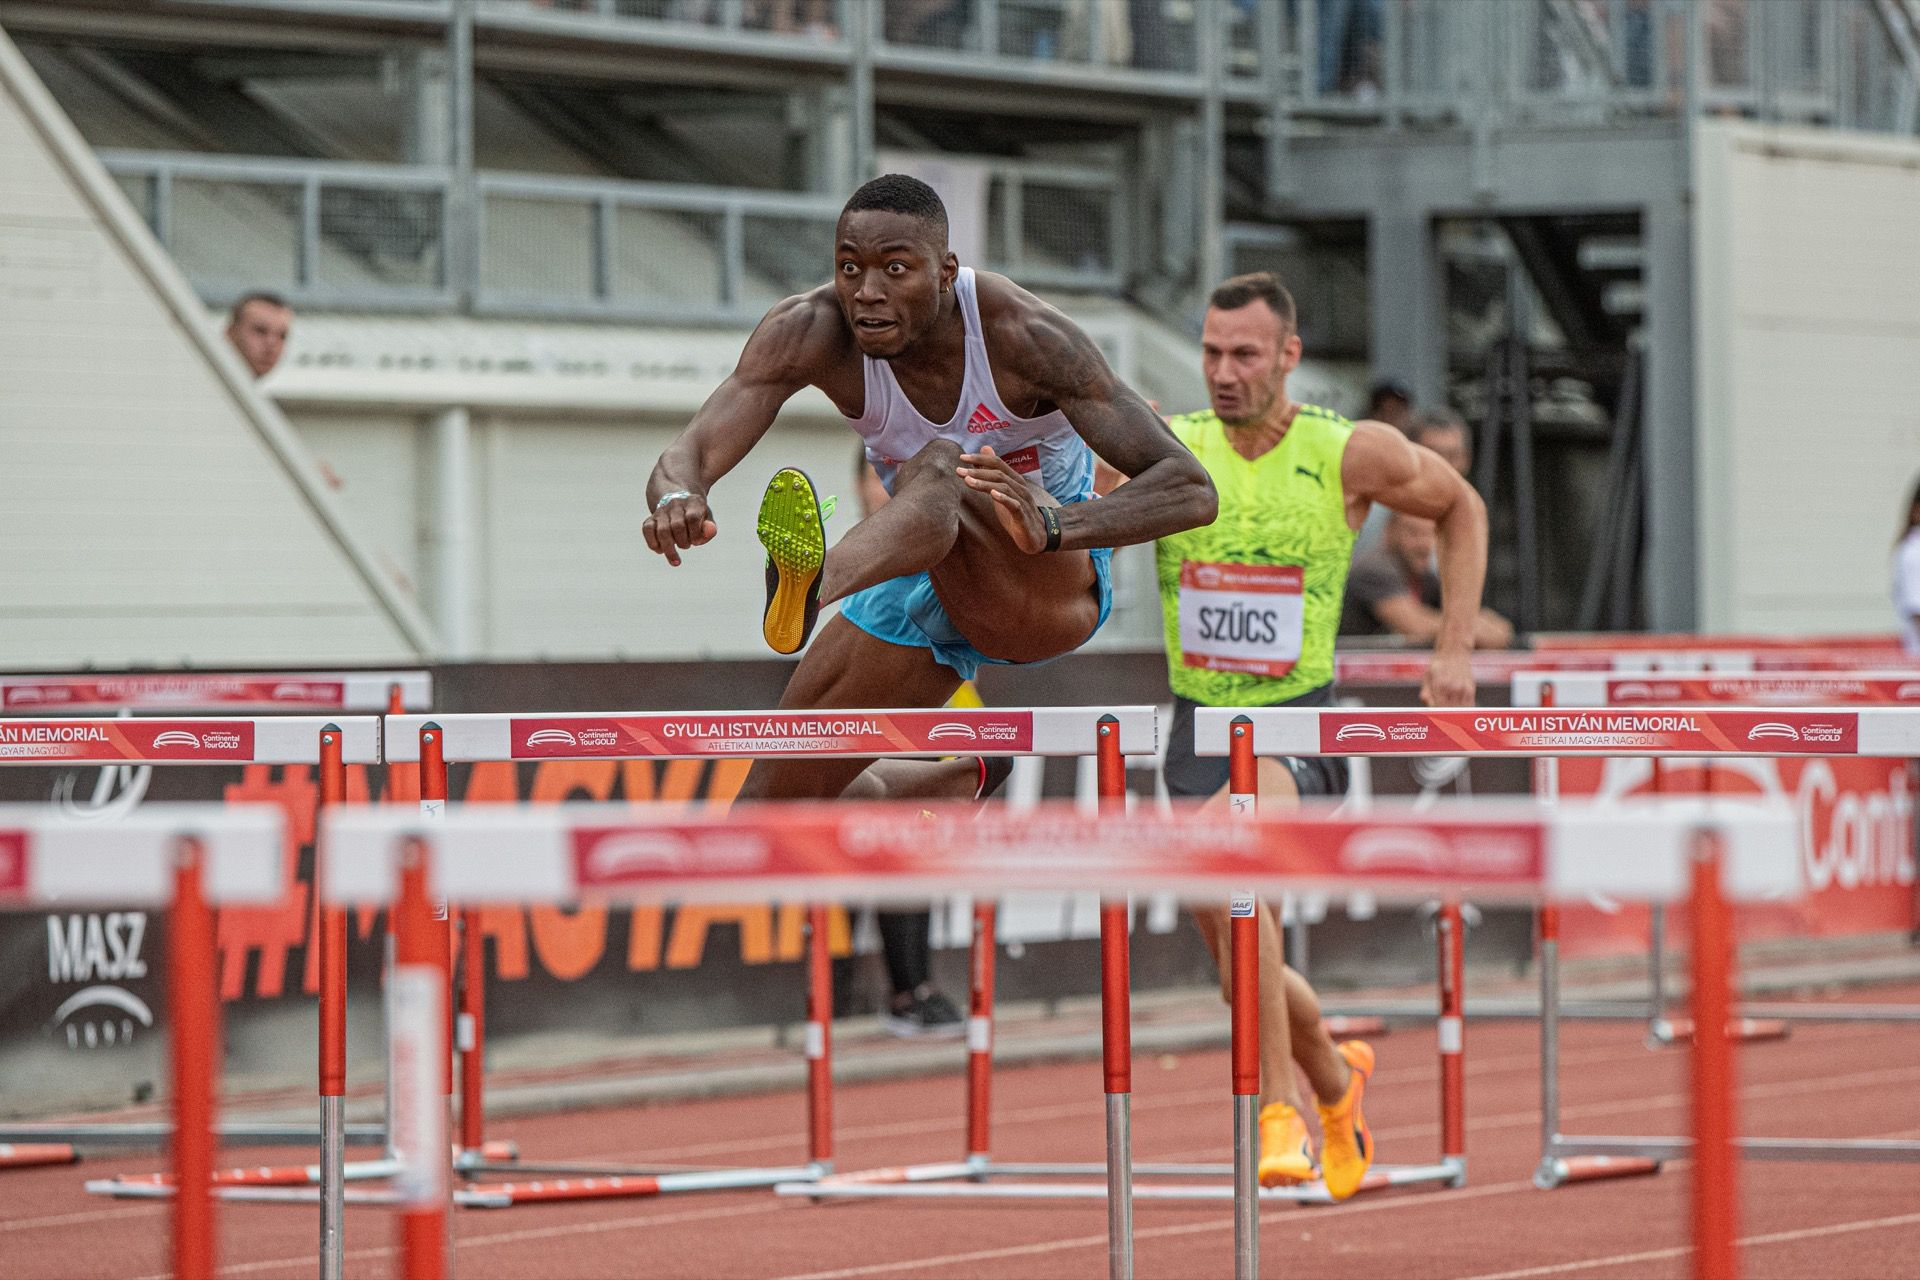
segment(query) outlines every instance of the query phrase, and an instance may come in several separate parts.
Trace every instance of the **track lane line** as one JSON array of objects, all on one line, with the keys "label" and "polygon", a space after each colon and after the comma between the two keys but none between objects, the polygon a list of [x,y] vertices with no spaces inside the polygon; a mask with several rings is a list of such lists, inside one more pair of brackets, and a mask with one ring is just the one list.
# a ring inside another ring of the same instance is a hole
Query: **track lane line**
[{"label": "track lane line", "polygon": [[[1692,1244],[1634,1253],[1464,1277],[1461,1280],[1519,1280],[1666,1260],[1687,1256],[1693,1252]],[[1920,1212],[1812,1227],[1742,1237],[1736,1242],[1740,1248],[1752,1248],[1909,1225],[1920,1224]]]}]

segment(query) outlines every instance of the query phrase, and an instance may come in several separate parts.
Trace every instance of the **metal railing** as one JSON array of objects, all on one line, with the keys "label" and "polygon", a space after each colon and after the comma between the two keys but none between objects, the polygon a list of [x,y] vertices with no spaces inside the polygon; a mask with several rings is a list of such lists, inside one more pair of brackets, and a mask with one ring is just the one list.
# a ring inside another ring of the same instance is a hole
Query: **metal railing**
[{"label": "metal railing", "polygon": [[98,155],[164,247],[205,297],[217,304],[256,288],[274,289],[298,302],[362,306],[440,307],[452,303],[447,257],[450,234],[449,172],[435,167],[282,160],[108,150]]},{"label": "metal railing", "polygon": [[1151,72],[1193,75],[1200,69],[1196,24],[1208,16],[1220,16],[1233,1],[1196,0],[889,0],[882,11],[879,36],[885,46],[904,49],[932,49],[984,59],[1098,67],[1117,72]]},{"label": "metal railing", "polygon": [[1261,52],[1258,25],[1229,28],[1229,71],[1242,69],[1249,47],[1282,71],[1283,96],[1297,112],[1365,121],[1478,123],[1527,120],[1613,124],[1624,117],[1679,116],[1691,108],[1759,119],[1913,133],[1916,96],[1920,93],[1920,54],[1906,0],[1438,0],[1327,0],[1286,8],[1273,44]]},{"label": "metal railing", "polygon": [[1128,211],[1123,181],[1111,170],[998,160],[993,162],[989,182],[986,266],[1034,286],[1116,291],[1125,283],[1129,249]]},{"label": "metal railing", "polygon": [[679,320],[752,320],[773,301],[825,282],[830,277],[832,230],[842,202],[834,197],[634,182],[587,180],[485,172],[477,176],[480,221],[476,309],[493,312]]},{"label": "metal railing", "polygon": [[603,22],[638,22],[673,27],[782,36],[817,42],[843,42],[846,28],[844,6],[850,0],[479,0],[479,11],[514,12],[571,16]]}]

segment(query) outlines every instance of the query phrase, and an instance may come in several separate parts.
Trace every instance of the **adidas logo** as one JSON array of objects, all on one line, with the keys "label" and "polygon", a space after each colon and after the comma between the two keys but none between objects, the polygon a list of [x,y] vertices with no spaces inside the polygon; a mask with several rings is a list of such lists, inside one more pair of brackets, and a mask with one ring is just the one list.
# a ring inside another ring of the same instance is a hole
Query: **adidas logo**
[{"label": "adidas logo", "polygon": [[970,416],[967,423],[967,429],[970,434],[984,434],[1007,429],[1011,424],[998,418],[981,402]]}]

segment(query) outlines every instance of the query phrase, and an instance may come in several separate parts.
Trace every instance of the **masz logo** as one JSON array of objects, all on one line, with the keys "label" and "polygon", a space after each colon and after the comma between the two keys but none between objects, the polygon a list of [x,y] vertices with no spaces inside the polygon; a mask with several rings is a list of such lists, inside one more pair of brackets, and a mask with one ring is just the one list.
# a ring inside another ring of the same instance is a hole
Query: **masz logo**
[{"label": "masz logo", "polygon": [[149,970],[141,955],[147,920],[145,912],[47,916],[49,980],[55,983],[90,983],[64,1000],[52,1016],[50,1030],[73,1050],[89,1050],[132,1043],[139,1029],[152,1029],[155,1015],[146,1001],[116,983],[146,978]]}]

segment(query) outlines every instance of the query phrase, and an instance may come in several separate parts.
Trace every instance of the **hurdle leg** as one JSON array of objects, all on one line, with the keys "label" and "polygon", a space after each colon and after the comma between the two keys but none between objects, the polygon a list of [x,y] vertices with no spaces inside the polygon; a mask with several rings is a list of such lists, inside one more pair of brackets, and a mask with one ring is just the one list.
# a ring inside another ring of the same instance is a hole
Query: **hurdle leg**
[{"label": "hurdle leg", "polygon": [[1723,895],[1719,841],[1712,833],[1702,833],[1696,845],[1691,876],[1693,1050],[1691,1054],[1695,1165],[1691,1182],[1695,1280],[1734,1280],[1739,1270],[1737,1247],[1738,1173],[1734,1135],[1736,1131],[1734,1046],[1727,1027],[1731,1009],[1730,989],[1734,962],[1728,908]]},{"label": "hurdle leg", "polygon": [[460,1158],[463,1163],[484,1161],[484,1056],[485,994],[484,940],[477,910],[463,909],[460,914],[461,963],[460,1010],[456,1020],[456,1046],[460,1056]]},{"label": "hurdle leg", "polygon": [[220,1058],[219,1010],[214,971],[215,940],[212,914],[202,893],[203,847],[197,839],[185,838],[178,845],[171,916],[168,982],[172,1024],[172,1084],[174,1095],[173,1169],[176,1192],[173,1216],[172,1261],[174,1275],[184,1277],[215,1275],[216,1231],[212,1184],[214,1157],[215,1080]]},{"label": "hurdle leg", "polygon": [[1442,903],[1436,919],[1437,927],[1440,1001],[1438,1024],[1438,1039],[1441,1065],[1441,1163],[1453,1167],[1456,1172],[1448,1184],[1457,1188],[1466,1184],[1464,1077],[1463,916],[1459,899],[1449,898]]},{"label": "hurdle leg", "polygon": [[[342,1280],[344,1275],[346,984],[347,921],[345,907],[322,905],[316,915],[319,978],[320,1208],[320,1273],[323,1280]],[[322,811],[346,798],[341,731],[331,724],[322,730],[320,740],[320,800]],[[316,854],[313,892],[317,893],[321,877]]]},{"label": "hurdle leg", "polygon": [[[1133,1280],[1131,1117],[1131,1089],[1129,911],[1126,901],[1101,903],[1103,1052],[1107,1129],[1107,1182],[1110,1280]],[[1120,753],[1118,720],[1110,716],[1101,719],[1097,730],[1098,794],[1102,811],[1125,813],[1124,761]]]},{"label": "hurdle leg", "polygon": [[967,1032],[968,1054],[966,1163],[982,1177],[990,1164],[990,1096],[992,1065],[993,1013],[996,950],[997,904],[976,899],[973,912],[973,934],[970,961],[970,1005]]},{"label": "hurdle leg", "polygon": [[[1236,1280],[1257,1280],[1259,1271],[1259,1206],[1258,1163],[1260,1152],[1258,1117],[1260,1088],[1259,921],[1255,895],[1235,893],[1230,903],[1229,943],[1231,1042],[1230,1072],[1233,1101],[1233,1189]],[[1257,761],[1252,748],[1252,723],[1243,717],[1235,720],[1230,731],[1229,776],[1229,809],[1236,817],[1254,817],[1258,807]]]},{"label": "hurdle leg", "polygon": [[830,914],[825,906],[808,907],[808,967],[806,1053],[808,1061],[808,1121],[810,1170],[816,1178],[831,1172],[833,1161],[831,1033],[832,1001],[831,964],[828,923]]},{"label": "hurdle leg", "polygon": [[447,1020],[449,1004],[447,953],[426,887],[426,849],[418,839],[403,843],[399,897],[393,908],[396,925],[396,964],[390,982],[395,1017],[390,1052],[396,1112],[389,1118],[402,1163],[392,1182],[401,1207],[400,1224],[401,1273],[410,1280],[445,1280],[449,1270],[448,1221],[450,1166],[443,1079],[448,1070]]}]

